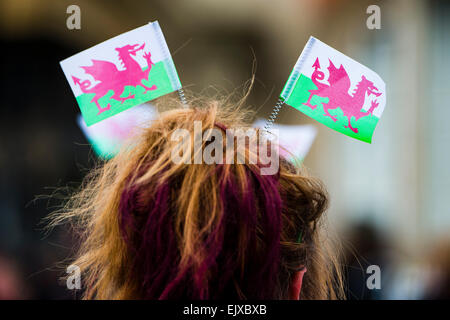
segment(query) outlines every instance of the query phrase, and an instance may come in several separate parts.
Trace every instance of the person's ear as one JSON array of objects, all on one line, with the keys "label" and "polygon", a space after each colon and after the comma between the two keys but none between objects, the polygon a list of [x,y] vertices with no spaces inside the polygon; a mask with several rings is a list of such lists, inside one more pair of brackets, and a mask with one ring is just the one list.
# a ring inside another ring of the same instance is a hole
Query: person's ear
[{"label": "person's ear", "polygon": [[295,272],[291,281],[289,292],[289,299],[294,300],[300,300],[300,296],[302,285],[303,278],[305,271],[306,273],[306,268],[304,268],[300,270]]}]

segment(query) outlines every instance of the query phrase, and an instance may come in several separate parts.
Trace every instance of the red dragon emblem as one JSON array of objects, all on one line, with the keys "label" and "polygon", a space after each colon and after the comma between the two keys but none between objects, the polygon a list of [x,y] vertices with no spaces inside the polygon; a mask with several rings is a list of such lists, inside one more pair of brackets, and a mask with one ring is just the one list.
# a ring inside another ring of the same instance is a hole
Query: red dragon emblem
[{"label": "red dragon emblem", "polygon": [[330,117],[333,121],[337,122],[337,116],[329,114],[328,110],[339,108],[343,111],[344,116],[348,118],[348,125],[343,127],[350,128],[353,132],[358,133],[358,129],[351,126],[351,118],[354,117],[356,121],[362,117],[372,114],[374,110],[379,104],[376,99],[371,101],[371,107],[366,111],[361,111],[365,101],[366,91],[369,97],[372,94],[378,97],[382,94],[374,85],[372,81],[370,81],[363,75],[361,79],[358,83],[352,95],[348,94],[351,84],[350,78],[342,64],[338,69],[329,58],[329,65],[328,69],[329,73],[328,81],[329,85],[321,82],[325,77],[324,72],[320,71],[319,59],[317,57],[312,67],[315,69],[311,77],[312,81],[317,87],[317,89],[309,90],[310,94],[308,101],[303,104],[314,109],[318,106],[310,103],[313,96],[326,97],[330,99],[327,103],[323,103],[323,107],[325,112],[324,116]]},{"label": "red dragon emblem", "polygon": [[151,60],[151,55],[149,51],[143,55],[147,63],[147,68],[144,72],[141,67],[131,55],[136,56],[136,52],[144,49],[145,43],[139,46],[139,44],[131,45],[127,45],[115,49],[118,53],[119,59],[124,69],[119,71],[114,63],[108,61],[98,60],[92,60],[92,66],[82,66],[85,72],[93,76],[96,81],[100,81],[99,83],[91,87],[91,82],[87,80],[82,81],[78,78],[72,76],[75,85],[79,85],[83,93],[96,93],[91,101],[95,103],[99,111],[98,114],[110,109],[110,104],[103,108],[99,104],[98,100],[107,94],[109,90],[114,90],[114,95],[110,98],[116,100],[123,102],[134,97],[131,93],[128,97],[123,98],[120,96],[124,93],[125,86],[141,86],[145,89],[144,94],[148,91],[157,89],[156,85],[148,87],[143,84],[142,80],[147,80],[151,68],[154,64]]}]

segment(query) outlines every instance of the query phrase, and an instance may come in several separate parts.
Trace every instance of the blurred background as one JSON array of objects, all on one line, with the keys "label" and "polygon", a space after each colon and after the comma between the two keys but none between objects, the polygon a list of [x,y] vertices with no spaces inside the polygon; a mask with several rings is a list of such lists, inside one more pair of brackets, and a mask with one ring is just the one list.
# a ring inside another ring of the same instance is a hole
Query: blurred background
[{"label": "blurred background", "polygon": [[[447,203],[450,194],[450,113],[448,98],[450,94],[450,1],[392,0],[388,1],[344,0],[226,0],[117,1],[99,0],[0,0],[1,79],[0,143],[0,299],[69,299],[77,296],[66,289],[58,264],[72,253],[71,237],[65,228],[60,228],[46,236],[41,220],[52,211],[59,199],[35,200],[37,196],[52,194],[56,188],[76,187],[95,162],[95,155],[76,123],[79,109],[59,65],[59,61],[109,38],[154,20],[159,20],[184,87],[195,92],[209,95],[243,89],[242,84],[251,77],[253,59],[257,61],[257,81],[248,101],[258,112],[258,117],[267,117],[309,36],[314,36],[374,70],[385,80],[387,88],[387,106],[370,145],[354,140],[327,128],[288,106],[284,106],[277,120],[281,124],[314,124],[318,129],[317,137],[304,164],[328,186],[331,202],[328,214],[331,227],[343,238],[348,299],[433,299],[450,297],[450,209]],[[71,3],[81,7],[81,30],[68,30],[66,9]],[[381,10],[381,30],[369,30],[366,25],[368,5],[377,4]],[[381,272],[381,290],[368,290],[366,284],[368,265],[379,265]]]}]

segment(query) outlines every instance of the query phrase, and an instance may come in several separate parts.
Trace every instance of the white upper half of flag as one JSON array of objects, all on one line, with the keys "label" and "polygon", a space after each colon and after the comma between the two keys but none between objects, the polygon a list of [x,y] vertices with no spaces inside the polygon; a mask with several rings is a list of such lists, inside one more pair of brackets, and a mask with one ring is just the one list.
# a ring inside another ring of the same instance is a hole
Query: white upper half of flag
[{"label": "white upper half of flag", "polygon": [[[317,134],[317,128],[314,126],[309,124],[307,125],[287,125],[273,124],[271,130],[278,135],[278,140],[281,147],[280,152],[281,155],[287,158],[290,158],[290,155],[283,149],[285,149],[300,159],[304,159],[308,153],[314,141]],[[266,120],[262,119],[258,119],[253,123],[253,127],[264,128]],[[270,139],[271,135],[266,136]]]},{"label": "white upper half of flag", "polygon": [[161,30],[158,22],[155,21],[119,35],[94,46],[61,61],[60,64],[75,96],[83,94],[78,85],[77,87],[72,80],[72,76],[85,80],[90,80],[92,85],[98,82],[90,75],[85,72],[81,67],[93,65],[92,60],[100,60],[114,63],[119,71],[124,69],[117,52],[116,49],[128,45],[144,45],[142,50],[137,51],[133,59],[143,68],[148,66],[143,56],[146,53],[150,52],[152,62],[155,63],[162,61],[170,57],[170,53]]},{"label": "white upper half of flag", "polygon": [[[374,110],[373,115],[379,118],[383,112],[386,102],[386,86],[383,80],[377,73],[365,66],[319,40],[311,36],[305,46],[294,67],[293,76],[302,74],[310,78],[315,70],[313,66],[318,58],[320,65],[320,69],[325,75],[324,79],[319,82],[328,84],[330,59],[335,67],[339,69],[342,64],[347,73],[351,84],[348,93],[352,94],[357,85],[361,80],[363,76],[373,83],[376,88],[382,93],[377,99],[379,106]],[[282,96],[287,100],[292,92],[294,84],[294,82],[288,93],[283,92]],[[365,99],[363,109],[367,111],[370,107],[370,99]]]}]

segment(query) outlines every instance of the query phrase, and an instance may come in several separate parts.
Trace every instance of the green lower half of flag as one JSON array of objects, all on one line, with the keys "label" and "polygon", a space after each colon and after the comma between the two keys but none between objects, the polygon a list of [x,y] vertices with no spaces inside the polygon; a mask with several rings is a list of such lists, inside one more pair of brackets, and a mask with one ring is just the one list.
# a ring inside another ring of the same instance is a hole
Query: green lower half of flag
[{"label": "green lower half of flag", "polygon": [[[379,120],[379,118],[371,114],[364,115],[357,120],[354,116],[350,116],[351,126],[359,132],[352,131],[348,125],[349,120],[341,108],[328,109],[329,114],[336,117],[336,121],[325,114],[324,105],[329,102],[329,98],[315,95],[310,99],[310,104],[317,107],[313,108],[305,104],[308,100],[310,96],[309,90],[318,89],[311,79],[301,74],[291,94],[286,102],[289,105],[325,125],[337,131],[354,138],[371,144],[372,135]],[[365,112],[364,110],[360,110],[361,112]]]},{"label": "green lower half of flag", "polygon": [[92,93],[85,93],[77,97],[76,98],[85,122],[87,126],[89,126],[112,116],[130,108],[177,90],[171,86],[172,85],[169,78],[163,60],[153,65],[148,77],[149,80],[142,80],[142,84],[148,87],[156,85],[156,89],[145,92],[145,88],[139,85],[135,87],[131,86],[125,86],[124,90],[120,97],[124,98],[134,94],[134,98],[129,99],[122,102],[111,98],[114,94],[113,90],[109,90],[109,92],[99,99],[98,102],[103,109],[110,105],[110,109],[104,111],[99,114],[99,110],[96,104],[92,100],[96,94]]}]

